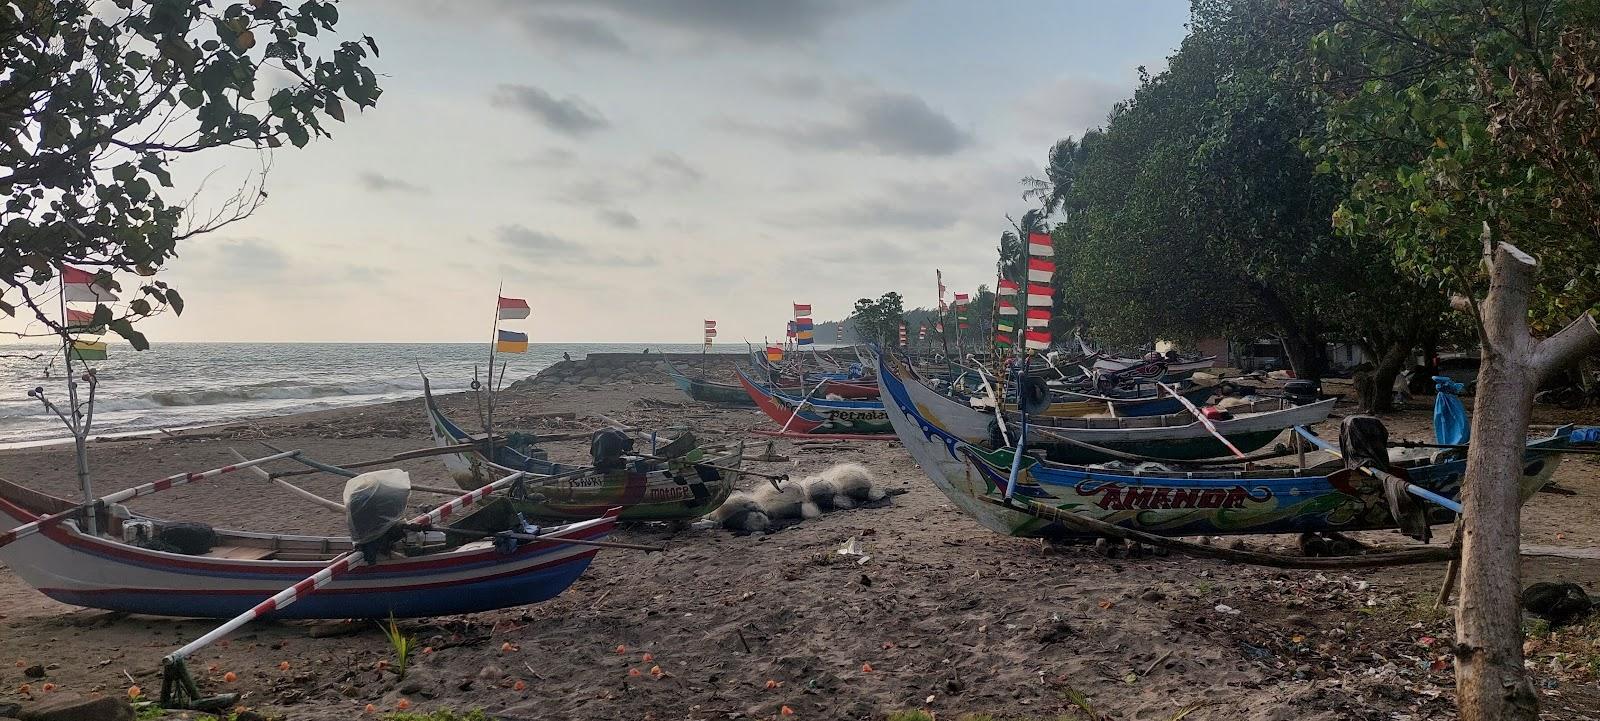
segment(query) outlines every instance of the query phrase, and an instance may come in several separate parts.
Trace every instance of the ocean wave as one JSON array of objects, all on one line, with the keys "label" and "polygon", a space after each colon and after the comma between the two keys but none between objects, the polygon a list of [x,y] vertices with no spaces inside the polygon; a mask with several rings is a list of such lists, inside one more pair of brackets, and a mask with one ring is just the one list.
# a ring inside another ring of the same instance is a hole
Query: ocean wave
[{"label": "ocean wave", "polygon": [[[309,383],[302,381],[275,381],[225,388],[152,391],[124,398],[102,397],[96,401],[96,411],[134,411],[234,404],[251,404],[264,401],[287,401],[325,399],[353,396],[421,395],[422,381],[401,380],[325,383]],[[36,403],[8,403],[0,403],[0,418],[38,415],[45,411]],[[439,392],[454,392],[462,389],[440,387]]]}]

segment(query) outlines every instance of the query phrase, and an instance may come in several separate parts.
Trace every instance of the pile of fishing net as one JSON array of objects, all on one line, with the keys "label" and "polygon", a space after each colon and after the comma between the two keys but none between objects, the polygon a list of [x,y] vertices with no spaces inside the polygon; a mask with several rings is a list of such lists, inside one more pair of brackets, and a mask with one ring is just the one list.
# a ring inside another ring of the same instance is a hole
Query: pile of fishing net
[{"label": "pile of fishing net", "polygon": [[735,531],[752,532],[766,531],[786,523],[817,517],[828,511],[850,509],[884,500],[889,494],[877,485],[874,475],[862,464],[852,462],[837,464],[816,475],[784,483],[780,486],[764,485],[750,491],[736,491],[717,509],[706,517],[714,523]]}]

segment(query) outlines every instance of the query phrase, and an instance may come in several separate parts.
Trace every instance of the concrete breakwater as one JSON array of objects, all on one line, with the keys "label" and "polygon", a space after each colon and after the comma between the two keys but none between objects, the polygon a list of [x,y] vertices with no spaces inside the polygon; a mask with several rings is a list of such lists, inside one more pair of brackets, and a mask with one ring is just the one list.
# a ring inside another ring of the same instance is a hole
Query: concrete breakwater
[{"label": "concrete breakwater", "polygon": [[581,359],[563,360],[526,379],[512,383],[510,390],[531,389],[562,385],[650,384],[671,382],[667,374],[669,361],[691,377],[699,377],[703,366],[706,376],[716,380],[732,381],[735,365],[745,357],[741,353],[712,353],[703,355],[690,353],[592,353]]}]

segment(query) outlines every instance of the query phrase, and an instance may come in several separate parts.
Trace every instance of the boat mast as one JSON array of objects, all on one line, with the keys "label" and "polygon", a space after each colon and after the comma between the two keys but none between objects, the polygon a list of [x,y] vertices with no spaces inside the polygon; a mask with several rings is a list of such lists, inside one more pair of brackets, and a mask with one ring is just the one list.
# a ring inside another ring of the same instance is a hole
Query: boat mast
[{"label": "boat mast", "polygon": [[487,446],[486,457],[492,461],[494,457],[494,439],[493,424],[494,402],[495,354],[498,344],[499,299],[503,289],[503,278],[497,285],[496,301],[493,314],[494,318],[492,326],[486,383],[486,412],[484,420],[485,441]]},{"label": "boat mast", "polygon": [[[95,502],[88,466],[87,437],[88,428],[78,402],[77,385],[72,365],[73,342],[69,330],[63,267],[63,272],[58,274],[58,296],[60,313],[63,356],[69,406],[69,412],[66,418],[69,430],[73,433],[76,471],[85,503]],[[97,509],[91,508],[85,520],[85,530],[91,537],[97,534]],[[93,399],[93,380],[91,379],[90,403]]]}]

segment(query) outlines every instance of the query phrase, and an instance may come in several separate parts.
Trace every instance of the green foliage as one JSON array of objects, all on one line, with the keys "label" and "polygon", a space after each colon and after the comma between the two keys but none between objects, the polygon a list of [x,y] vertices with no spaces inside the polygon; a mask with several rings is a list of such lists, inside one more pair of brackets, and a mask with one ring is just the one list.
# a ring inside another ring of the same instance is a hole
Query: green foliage
[{"label": "green foliage", "polygon": [[[324,119],[344,120],[346,100],[358,108],[372,107],[381,93],[375,74],[364,62],[379,51],[371,37],[332,45],[326,57],[316,55],[323,36],[334,31],[339,15],[333,0],[310,0],[291,6],[277,0],[254,0],[217,7],[210,2],[113,0],[109,2],[0,0],[0,131],[0,193],[7,199],[0,232],[0,311],[12,316],[23,306],[58,335],[67,333],[35,294],[55,278],[63,261],[101,272],[126,271],[148,278],[177,253],[179,241],[247,217],[266,196],[257,186],[245,187],[212,212],[196,215],[163,197],[174,185],[169,164],[182,155],[225,146],[267,148],[306,145],[312,137],[328,135]],[[182,313],[183,298],[161,281],[142,281],[123,315],[104,324],[140,349],[148,345],[130,323],[165,308]],[[292,80],[283,87],[265,86],[267,72]]]},{"label": "green foliage", "polygon": [[409,656],[413,653],[415,641],[414,637],[404,634],[398,626],[392,613],[386,624],[380,627],[392,649],[394,656],[394,662],[393,666],[399,679],[404,679],[408,666]]},{"label": "green foliage", "polygon": [[1318,80],[1326,115],[1326,135],[1314,148],[1323,157],[1319,167],[1344,179],[1350,189],[1333,216],[1338,228],[1349,235],[1373,235],[1389,248],[1403,266],[1466,295],[1485,286],[1478,229],[1487,222],[1498,238],[1540,258],[1533,312],[1535,323],[1548,328],[1594,306],[1600,298],[1600,245],[1597,241],[1596,153],[1600,145],[1592,130],[1597,97],[1592,74],[1597,54],[1593,27],[1600,18],[1600,6],[1580,1],[1461,0],[1421,3],[1353,0],[1338,7],[1335,22],[1314,38],[1310,74]]},{"label": "green foliage", "polygon": [[[897,292],[887,292],[877,299],[861,298],[856,302],[850,322],[859,339],[880,344],[886,347],[897,347],[900,325],[904,319],[903,298]],[[908,334],[913,334],[917,331],[908,328]]]},{"label": "green foliage", "polygon": [[887,716],[886,721],[935,721],[934,717],[926,711],[919,709],[912,709],[893,712]]}]

